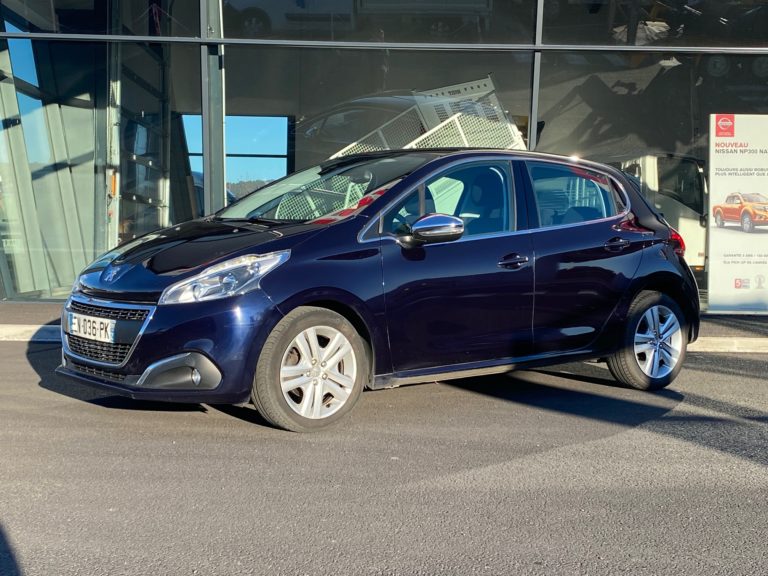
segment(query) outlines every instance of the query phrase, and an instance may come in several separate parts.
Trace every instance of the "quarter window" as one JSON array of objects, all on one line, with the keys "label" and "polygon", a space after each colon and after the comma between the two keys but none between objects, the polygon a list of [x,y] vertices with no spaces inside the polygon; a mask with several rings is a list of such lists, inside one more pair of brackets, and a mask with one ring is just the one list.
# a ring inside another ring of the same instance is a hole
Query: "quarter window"
[{"label": "quarter window", "polygon": [[549,227],[596,220],[616,215],[625,206],[608,176],[576,166],[531,163],[529,167],[540,227]]}]

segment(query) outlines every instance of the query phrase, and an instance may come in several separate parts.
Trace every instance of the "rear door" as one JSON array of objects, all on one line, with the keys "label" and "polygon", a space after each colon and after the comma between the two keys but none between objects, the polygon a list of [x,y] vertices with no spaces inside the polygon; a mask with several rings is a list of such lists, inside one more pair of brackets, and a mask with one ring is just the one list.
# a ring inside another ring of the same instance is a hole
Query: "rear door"
[{"label": "rear door", "polygon": [[535,354],[540,354],[588,348],[598,335],[628,287],[640,264],[643,248],[648,239],[648,232],[633,225],[625,196],[607,175],[573,164],[548,161],[526,161],[524,171],[528,176],[529,218],[533,229],[531,236],[534,252],[535,295],[533,329]]}]

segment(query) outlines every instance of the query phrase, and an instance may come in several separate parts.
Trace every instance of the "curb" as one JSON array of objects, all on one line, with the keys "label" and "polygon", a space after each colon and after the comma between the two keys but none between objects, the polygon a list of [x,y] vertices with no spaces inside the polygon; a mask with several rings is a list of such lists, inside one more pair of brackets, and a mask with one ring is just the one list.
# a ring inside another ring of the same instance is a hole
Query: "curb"
[{"label": "curb", "polygon": [[[735,353],[758,354],[768,354],[768,337],[700,337],[697,341],[689,345],[688,352],[695,353]],[[53,343],[60,343],[60,325],[0,325],[0,342]]]},{"label": "curb", "polygon": [[40,343],[61,342],[60,325],[24,325],[6,324],[0,326],[0,342],[17,342]]},{"label": "curb", "polygon": [[689,345],[688,352],[699,353],[754,353],[761,354],[768,353],[768,338],[764,337],[700,337],[697,341]]}]

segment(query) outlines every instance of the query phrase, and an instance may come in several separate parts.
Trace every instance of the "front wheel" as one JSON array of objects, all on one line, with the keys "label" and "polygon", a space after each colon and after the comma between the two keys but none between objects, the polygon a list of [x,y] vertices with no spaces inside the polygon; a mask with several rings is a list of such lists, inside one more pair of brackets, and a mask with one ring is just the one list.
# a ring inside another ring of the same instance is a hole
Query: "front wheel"
[{"label": "front wheel", "polygon": [[647,291],[639,294],[631,305],[624,335],[622,348],[608,358],[609,370],[616,380],[630,387],[642,390],[654,390],[663,388],[673,381],[682,367],[686,352],[687,340],[684,316],[678,304],[668,296],[658,292]]},{"label": "front wheel", "polygon": [[277,325],[267,339],[259,358],[252,388],[252,401],[263,417],[276,426],[290,431],[307,432],[319,429],[336,422],[354,407],[369,377],[369,365],[367,345],[350,322],[340,315],[327,309],[311,307],[299,307],[287,315]]},{"label": "front wheel", "polygon": [[754,224],[749,214],[745,212],[741,218],[741,227],[744,232],[750,233],[754,231]]},{"label": "front wheel", "polygon": [[723,228],[724,226],[724,221],[721,213],[719,212],[715,214],[715,222],[717,227],[719,228]]}]

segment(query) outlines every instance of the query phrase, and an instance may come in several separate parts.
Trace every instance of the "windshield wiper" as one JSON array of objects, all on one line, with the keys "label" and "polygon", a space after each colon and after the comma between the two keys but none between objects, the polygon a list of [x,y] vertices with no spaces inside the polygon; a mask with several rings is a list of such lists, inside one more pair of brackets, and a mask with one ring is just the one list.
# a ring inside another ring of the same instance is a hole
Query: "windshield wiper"
[{"label": "windshield wiper", "polygon": [[304,222],[299,220],[273,219],[260,216],[243,217],[233,218],[225,218],[217,216],[210,217],[210,221],[233,222],[242,222],[273,225],[280,224],[286,224]]},{"label": "windshield wiper", "polygon": [[274,224],[286,224],[303,222],[299,220],[281,219],[276,219],[268,218],[260,216],[253,216],[246,219],[249,222],[253,223]]}]

